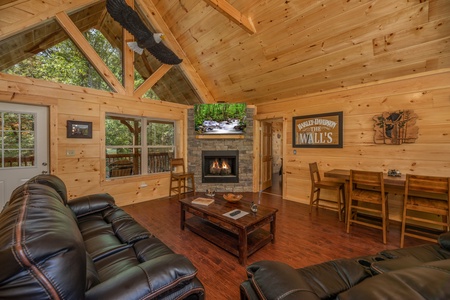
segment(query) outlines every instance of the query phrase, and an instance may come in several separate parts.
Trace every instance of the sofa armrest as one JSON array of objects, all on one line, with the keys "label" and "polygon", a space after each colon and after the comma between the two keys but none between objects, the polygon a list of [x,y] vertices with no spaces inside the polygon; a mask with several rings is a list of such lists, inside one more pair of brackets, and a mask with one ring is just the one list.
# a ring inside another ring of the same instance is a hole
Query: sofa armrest
[{"label": "sofa armrest", "polygon": [[152,299],[157,297],[167,291],[177,287],[182,288],[197,275],[197,270],[185,256],[178,254],[168,254],[142,263],[128,269],[119,275],[113,277],[95,286],[86,292],[86,299]]},{"label": "sofa armrest", "polygon": [[440,246],[446,250],[450,251],[450,231],[448,231],[448,232],[440,234],[438,238],[438,242]]},{"label": "sofa armrest", "polygon": [[247,269],[247,274],[252,287],[260,299],[274,299],[293,300],[298,299],[315,300],[320,299],[311,288],[302,276],[300,276],[297,270],[286,264],[275,261],[261,261],[250,265]]},{"label": "sofa armrest", "polygon": [[114,206],[115,202],[114,198],[110,195],[106,193],[100,194],[94,194],[75,198],[69,201],[68,204],[77,217],[101,211],[107,208]]}]

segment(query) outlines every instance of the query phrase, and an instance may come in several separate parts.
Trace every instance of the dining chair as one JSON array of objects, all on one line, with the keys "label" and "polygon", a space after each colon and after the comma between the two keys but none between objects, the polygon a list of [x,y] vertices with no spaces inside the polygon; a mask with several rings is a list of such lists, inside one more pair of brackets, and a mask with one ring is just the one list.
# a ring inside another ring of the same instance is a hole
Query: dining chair
[{"label": "dining chair", "polygon": [[[309,164],[311,183],[310,206],[310,213],[312,213],[312,209],[315,204],[316,208],[321,207],[337,210],[339,219],[339,221],[342,221],[342,216],[345,211],[345,195],[344,188],[345,184],[340,182],[325,180],[322,179],[319,171],[317,161]],[[335,200],[320,198],[321,190],[330,190],[335,192]],[[322,204],[318,203],[322,201]],[[337,203],[335,205],[331,203]]]},{"label": "dining chair", "polygon": [[[173,158],[170,162],[170,184],[169,197],[171,197],[172,191],[177,192],[179,201],[181,198],[181,192],[185,193],[190,191],[195,193],[195,186],[194,173],[186,172],[183,158]],[[189,179],[191,181],[191,185],[189,187],[188,183]],[[174,182],[176,182],[176,186],[173,185]]]},{"label": "dining chair", "polygon": [[406,178],[402,222],[400,247],[403,248],[405,236],[408,236],[433,242],[437,242],[437,234],[441,233],[440,228],[444,231],[450,231],[450,216],[449,212],[450,200],[449,190],[450,182],[450,178],[446,177],[428,176],[407,174]]},{"label": "dining chair", "polygon": [[[389,215],[387,201],[387,193],[385,192],[383,174],[382,172],[365,171],[357,170],[350,170],[349,195],[347,212],[348,216],[347,221],[347,233],[350,233],[350,226],[353,224],[358,224],[382,230],[383,243],[386,244],[387,238],[387,232],[389,224]],[[380,223],[377,218],[382,218]]]}]

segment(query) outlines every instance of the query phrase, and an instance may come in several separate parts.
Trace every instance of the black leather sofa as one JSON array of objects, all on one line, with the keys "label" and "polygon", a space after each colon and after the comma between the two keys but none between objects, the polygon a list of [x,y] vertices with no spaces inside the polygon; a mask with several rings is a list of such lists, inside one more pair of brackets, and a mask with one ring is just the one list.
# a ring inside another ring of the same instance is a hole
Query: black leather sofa
[{"label": "black leather sofa", "polygon": [[200,299],[204,299],[204,287],[197,278],[197,270],[185,256],[175,253],[134,220],[124,211],[114,204],[114,199],[108,194],[91,195],[67,201],[66,185],[57,177],[52,175],[40,175],[33,178],[15,190],[0,215],[0,299]]},{"label": "black leather sofa", "polygon": [[313,299],[368,300],[391,299],[426,300],[450,299],[450,232],[439,235],[438,244],[429,244],[407,248],[383,251],[375,255],[350,259],[339,259],[298,269],[293,268],[281,262],[271,261],[263,261],[257,262],[247,267],[248,279],[240,285],[241,299],[277,299],[282,300]]}]

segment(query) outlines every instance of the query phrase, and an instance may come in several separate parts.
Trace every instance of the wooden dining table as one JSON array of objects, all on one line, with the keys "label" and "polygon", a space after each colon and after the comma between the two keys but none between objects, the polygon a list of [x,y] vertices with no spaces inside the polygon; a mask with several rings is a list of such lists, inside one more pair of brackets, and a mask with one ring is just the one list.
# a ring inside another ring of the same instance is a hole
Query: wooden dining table
[{"label": "wooden dining table", "polygon": [[[384,184],[387,191],[389,191],[389,189],[394,190],[397,192],[400,190],[404,191],[406,179],[406,177],[403,173],[401,176],[390,176],[386,173],[383,173]],[[346,182],[350,180],[350,169],[333,169],[328,171],[324,172],[325,177],[341,179],[341,180],[345,180]]]},{"label": "wooden dining table", "polygon": [[[345,222],[347,222],[347,217],[348,213],[347,212],[349,196],[350,169],[333,169],[328,171],[324,172],[324,177],[335,178],[340,180],[345,181]],[[403,194],[404,192],[406,179],[406,175],[402,174],[401,176],[390,176],[386,173],[383,173],[385,191],[390,193]]]}]

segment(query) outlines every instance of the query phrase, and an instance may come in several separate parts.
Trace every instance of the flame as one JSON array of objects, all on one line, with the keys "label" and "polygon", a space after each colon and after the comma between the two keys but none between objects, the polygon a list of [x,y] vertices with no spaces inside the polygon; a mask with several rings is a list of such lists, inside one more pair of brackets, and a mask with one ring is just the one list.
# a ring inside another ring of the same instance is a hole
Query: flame
[{"label": "flame", "polygon": [[226,170],[230,168],[229,163],[228,165],[226,161],[223,161],[222,164],[222,169],[225,169]]},{"label": "flame", "polygon": [[212,166],[211,167],[216,169],[220,168],[219,165],[219,163],[217,159],[212,163]]}]

